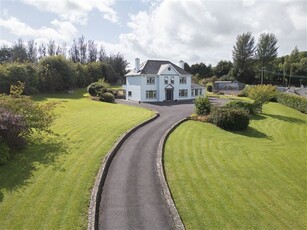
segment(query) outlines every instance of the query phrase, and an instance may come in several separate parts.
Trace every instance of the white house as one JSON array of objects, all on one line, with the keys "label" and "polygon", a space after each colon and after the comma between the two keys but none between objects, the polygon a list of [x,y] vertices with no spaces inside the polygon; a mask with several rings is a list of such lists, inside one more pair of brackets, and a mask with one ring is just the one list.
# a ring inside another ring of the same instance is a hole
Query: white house
[{"label": "white house", "polygon": [[169,61],[153,60],[149,60],[141,64],[139,58],[135,58],[135,69],[126,74],[126,99],[143,102],[157,102],[179,100],[184,100],[193,99],[198,96],[201,96],[205,94],[205,87],[192,83],[191,80],[192,75],[183,69],[184,62],[181,60],[178,66]]}]

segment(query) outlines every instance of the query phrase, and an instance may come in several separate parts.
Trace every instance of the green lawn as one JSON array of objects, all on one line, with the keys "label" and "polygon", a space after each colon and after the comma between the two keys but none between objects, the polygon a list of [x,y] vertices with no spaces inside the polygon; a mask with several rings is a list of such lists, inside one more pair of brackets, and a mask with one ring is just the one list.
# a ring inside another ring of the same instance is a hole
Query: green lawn
[{"label": "green lawn", "polygon": [[154,112],[144,109],[116,104],[109,104],[90,100],[85,94],[85,90],[78,90],[73,94],[40,95],[34,98],[39,101],[52,100],[59,100],[63,103],[56,109],[56,113],[61,114],[51,129],[58,135],[47,135],[42,138],[36,137],[25,151],[15,156],[8,165],[0,166],[0,229],[87,229],[87,213],[91,190],[102,159],[120,135],[132,127],[152,116]]},{"label": "green lawn", "polygon": [[166,144],[165,153],[165,165],[167,177],[176,205],[187,229],[306,229],[306,202],[307,188],[306,183],[307,115],[276,103],[270,103],[264,106],[263,114],[255,117],[251,122],[250,127],[247,131],[234,133],[222,130],[211,124],[194,121],[188,121],[179,126],[170,136]]}]

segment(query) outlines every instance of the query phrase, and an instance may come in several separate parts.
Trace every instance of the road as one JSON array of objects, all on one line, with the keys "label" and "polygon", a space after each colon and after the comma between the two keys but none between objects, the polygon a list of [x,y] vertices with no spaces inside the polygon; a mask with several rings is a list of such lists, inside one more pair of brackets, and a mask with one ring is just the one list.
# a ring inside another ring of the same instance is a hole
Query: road
[{"label": "road", "polygon": [[163,196],[156,165],[157,151],[160,140],[163,134],[176,122],[190,115],[193,111],[194,106],[192,102],[179,103],[173,102],[172,103],[154,104],[131,104],[144,107],[158,111],[160,115],[156,120],[139,129],[126,140],[117,153],[112,162],[104,185],[99,208],[99,221],[98,223],[99,229],[148,229],[173,229],[173,225],[170,214]]}]

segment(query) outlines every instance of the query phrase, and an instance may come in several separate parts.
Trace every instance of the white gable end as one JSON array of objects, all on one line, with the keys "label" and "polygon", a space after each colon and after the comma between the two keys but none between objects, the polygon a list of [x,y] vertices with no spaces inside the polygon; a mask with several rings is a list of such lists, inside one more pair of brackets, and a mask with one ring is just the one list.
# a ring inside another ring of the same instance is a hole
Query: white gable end
[{"label": "white gable end", "polygon": [[168,64],[164,64],[163,66],[162,64],[158,72],[158,75],[180,75],[172,65]]}]

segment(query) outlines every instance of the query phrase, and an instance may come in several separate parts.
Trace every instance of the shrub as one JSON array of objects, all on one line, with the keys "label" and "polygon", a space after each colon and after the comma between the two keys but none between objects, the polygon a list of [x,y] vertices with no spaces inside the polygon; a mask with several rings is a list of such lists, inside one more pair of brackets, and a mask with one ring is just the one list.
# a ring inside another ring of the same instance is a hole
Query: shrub
[{"label": "shrub", "polygon": [[98,94],[102,94],[106,92],[106,88],[104,86],[101,82],[93,82],[95,83],[91,83],[87,88],[87,91],[90,95],[94,97],[100,95]]},{"label": "shrub", "polygon": [[0,138],[0,165],[2,165],[6,163],[7,163],[7,162],[9,159],[9,148],[5,142],[3,141],[1,137]]},{"label": "shrub", "polygon": [[238,97],[248,97],[248,92],[250,87],[248,86],[246,86],[238,95]]},{"label": "shrub", "polygon": [[220,108],[215,108],[210,115],[209,122],[210,122],[225,130],[246,130],[248,126],[249,122],[250,119],[247,111],[243,109],[227,108],[222,107]]},{"label": "shrub", "polygon": [[208,97],[207,96],[205,97],[197,97],[195,100],[195,113],[198,115],[208,115],[210,113],[211,109],[211,105]]},{"label": "shrub", "polygon": [[262,108],[263,104],[267,103],[275,97],[276,97],[277,91],[276,92],[276,87],[272,85],[255,85],[257,86],[250,87],[248,90],[248,97],[254,100],[256,104],[260,106],[260,112],[262,112]]},{"label": "shrub", "polygon": [[113,94],[108,92],[104,93],[103,93],[99,95],[99,101],[111,103],[114,103],[115,102],[115,98]]},{"label": "shrub", "polygon": [[223,107],[227,108],[242,109],[246,110],[249,114],[255,114],[256,110],[255,112],[255,105],[252,103],[245,101],[233,100],[235,101],[231,101]]},{"label": "shrub", "polygon": [[304,113],[307,113],[307,99],[303,97],[291,94],[285,93],[279,93],[277,96],[277,102],[279,103],[290,107]]}]

